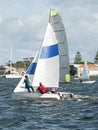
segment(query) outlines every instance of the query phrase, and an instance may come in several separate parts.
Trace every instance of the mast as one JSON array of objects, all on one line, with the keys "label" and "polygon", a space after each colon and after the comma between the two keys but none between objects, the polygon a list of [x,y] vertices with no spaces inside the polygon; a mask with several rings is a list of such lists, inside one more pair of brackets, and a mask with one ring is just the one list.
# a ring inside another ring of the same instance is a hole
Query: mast
[{"label": "mast", "polygon": [[9,61],[10,73],[11,75],[12,67],[12,45],[10,48],[10,60]]}]

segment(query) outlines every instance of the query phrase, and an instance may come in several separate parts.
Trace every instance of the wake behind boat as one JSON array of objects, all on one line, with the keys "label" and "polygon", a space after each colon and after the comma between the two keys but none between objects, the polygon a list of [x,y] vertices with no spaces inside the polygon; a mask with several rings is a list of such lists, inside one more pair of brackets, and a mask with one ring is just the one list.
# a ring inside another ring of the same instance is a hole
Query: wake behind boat
[{"label": "wake behind boat", "polygon": [[[50,14],[49,21],[44,38],[42,45],[39,51],[36,55],[34,59],[29,67],[26,72],[26,76],[27,74],[29,78],[33,87],[35,92],[33,92],[29,93],[25,87],[24,82],[24,78],[25,78],[24,76],[14,90],[12,97],[14,99],[21,100],[19,99],[28,100],[58,100],[62,99],[62,92],[53,93],[49,92],[42,94],[39,92],[37,90],[38,87],[40,82],[42,82],[47,88],[51,88],[54,87],[58,89],[59,85],[59,83],[65,83],[65,75],[68,75],[69,73],[69,59],[68,48],[65,30],[62,20],[58,12],[54,10],[51,9]],[[70,96],[69,92],[65,94],[68,96]]]}]

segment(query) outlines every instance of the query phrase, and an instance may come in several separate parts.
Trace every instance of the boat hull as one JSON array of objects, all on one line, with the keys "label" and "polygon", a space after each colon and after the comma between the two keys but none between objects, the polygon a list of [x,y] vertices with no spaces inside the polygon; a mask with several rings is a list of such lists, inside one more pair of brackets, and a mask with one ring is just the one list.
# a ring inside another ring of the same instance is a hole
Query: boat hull
[{"label": "boat hull", "polygon": [[82,83],[91,84],[96,82],[93,80],[91,81],[82,81]]},{"label": "boat hull", "polygon": [[13,92],[12,95],[12,99],[17,100],[36,100],[40,101],[47,100],[53,100],[51,101],[56,100],[61,100],[71,98],[73,98],[73,94],[71,93],[62,92],[52,93],[50,92],[43,94],[36,92],[30,92],[32,93],[26,92]]},{"label": "boat hull", "polygon": [[17,100],[60,100],[60,96],[58,94],[54,93],[47,93],[43,94],[36,92],[30,92],[32,93],[26,92],[15,92],[17,93],[13,92],[12,95],[12,99]]},{"label": "boat hull", "polygon": [[12,74],[11,76],[10,74],[8,75],[3,76],[6,78],[22,78],[22,76],[20,75],[16,75]]}]

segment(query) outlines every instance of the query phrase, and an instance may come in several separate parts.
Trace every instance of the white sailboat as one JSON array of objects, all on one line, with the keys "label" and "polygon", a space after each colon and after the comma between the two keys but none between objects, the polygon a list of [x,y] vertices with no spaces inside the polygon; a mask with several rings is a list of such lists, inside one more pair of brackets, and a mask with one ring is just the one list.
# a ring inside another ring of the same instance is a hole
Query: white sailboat
[{"label": "white sailboat", "polygon": [[9,69],[9,74],[5,74],[4,77],[7,78],[21,78],[22,76],[23,75],[19,74],[20,73],[16,71],[15,68],[12,67],[12,45],[11,47],[11,51],[10,56],[9,65],[10,71]]},{"label": "white sailboat", "polygon": [[89,71],[87,64],[87,62],[85,60],[83,71],[80,77],[80,82],[83,83],[95,83],[95,81],[94,80],[90,80]]},{"label": "white sailboat", "polygon": [[[38,54],[35,57],[33,61],[27,71],[26,74],[30,76],[31,81],[31,85],[32,85],[35,91],[36,92],[30,93],[28,93],[28,92],[24,85],[23,86],[24,76],[16,87],[12,95],[12,98],[15,99],[19,99],[42,100],[46,100],[44,99],[51,100],[60,100],[62,96],[63,92],[55,93],[48,92],[44,94],[42,94],[35,90],[38,88],[40,82],[42,82],[47,88],[51,88],[53,87],[58,88],[59,86],[60,81],[65,82],[65,74],[69,73],[69,66],[68,66],[69,58],[64,54],[63,56],[64,51],[66,51],[66,40],[64,41],[64,39],[66,39],[65,35],[64,31],[65,31],[63,24],[61,21],[61,19],[57,11],[53,10],[51,10],[50,13],[49,21],[44,38],[43,42]],[[70,93],[66,93],[65,95],[70,97]],[[61,49],[65,49],[62,53],[61,54]],[[59,25],[58,27],[57,25],[57,20]],[[61,38],[60,39],[61,32],[62,34]],[[61,42],[60,41],[60,40],[63,41],[63,43]],[[67,60],[67,61],[68,62],[63,62]],[[64,68],[61,66],[65,66]],[[63,58],[66,57],[66,59]],[[68,54],[68,49],[67,52]],[[59,69],[61,68],[62,70]],[[67,69],[66,67],[67,66]]]}]

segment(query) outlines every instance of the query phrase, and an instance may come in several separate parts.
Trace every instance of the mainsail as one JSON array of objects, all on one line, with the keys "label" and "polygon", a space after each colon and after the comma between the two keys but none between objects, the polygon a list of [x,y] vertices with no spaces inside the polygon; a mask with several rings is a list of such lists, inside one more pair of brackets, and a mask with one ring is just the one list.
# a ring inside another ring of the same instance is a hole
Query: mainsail
[{"label": "mainsail", "polygon": [[83,83],[95,83],[95,80],[90,80],[89,71],[87,64],[87,62],[85,60],[84,67],[82,73],[80,77],[80,82]]},{"label": "mainsail", "polygon": [[47,87],[58,87],[59,85],[59,56],[58,45],[58,41],[57,41],[55,33],[51,24],[49,22],[48,24],[44,38],[41,48],[39,52],[39,58],[37,64],[35,73],[34,78],[32,85],[32,86],[36,87],[39,86],[40,81],[41,82]]},{"label": "mainsail", "polygon": [[64,26],[61,18],[58,12],[52,9],[50,11],[49,21],[51,24],[53,28],[56,35],[57,41],[58,39],[59,50],[60,64],[60,75],[59,79],[60,77],[59,81],[60,83],[64,83],[65,81],[65,75],[68,74],[69,74],[69,56],[68,47],[66,34]]},{"label": "mainsail", "polygon": [[87,66],[87,62],[85,60],[83,71],[81,75],[80,79],[89,79],[89,71]]}]

